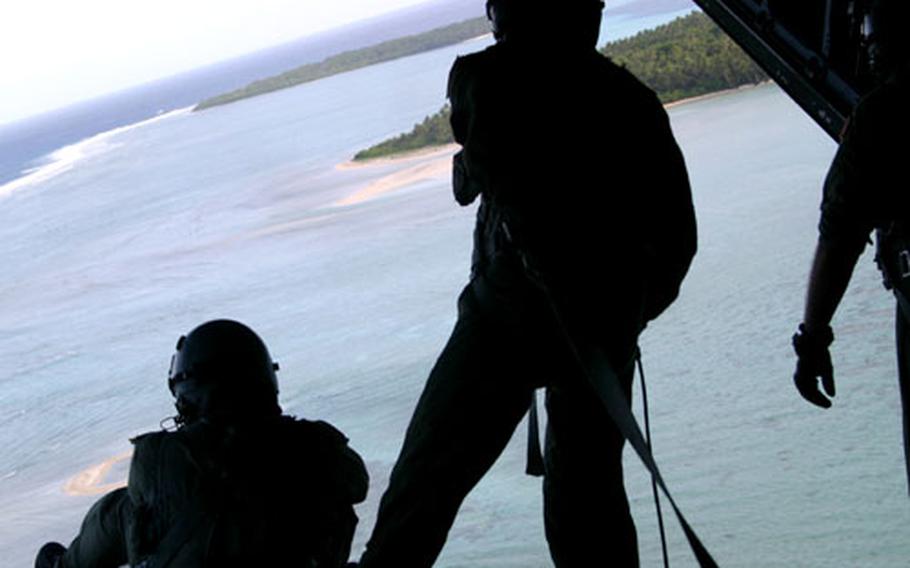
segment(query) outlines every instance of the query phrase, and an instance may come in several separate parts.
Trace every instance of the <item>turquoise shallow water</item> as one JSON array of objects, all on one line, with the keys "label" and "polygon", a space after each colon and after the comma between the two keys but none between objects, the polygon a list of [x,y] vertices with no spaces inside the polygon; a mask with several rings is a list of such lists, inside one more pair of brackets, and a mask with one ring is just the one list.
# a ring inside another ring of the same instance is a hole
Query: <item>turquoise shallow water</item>
[{"label": "turquoise shallow water", "polygon": [[[360,205],[337,207],[332,204],[398,167],[336,170],[354,151],[411,125],[441,106],[447,68],[456,53],[478,48],[474,43],[385,64],[203,113],[179,113],[84,144],[68,170],[0,197],[0,448],[0,546],[13,566],[29,565],[34,549],[46,539],[70,539],[93,498],[67,496],[61,488],[75,473],[129,449],[127,437],[152,428],[172,412],[163,379],[176,337],[205,319],[226,316],[249,322],[268,342],[281,365],[282,405],[291,413],[330,420],[344,430],[369,464],[374,488],[363,507],[355,548],[362,546],[419,390],[454,321],[454,299],[467,277],[473,210],[455,206],[445,176],[426,180]],[[776,87],[764,86],[673,108],[672,123],[689,165],[700,223],[700,251],[677,304],[642,337],[657,456],[675,496],[723,566],[903,566],[910,555],[910,520],[900,450],[899,409],[893,352],[892,303],[866,255],[835,323],[839,398],[833,410],[819,411],[802,402],[792,388],[789,337],[798,322],[814,235],[820,184],[835,147]],[[523,430],[465,504],[439,566],[547,566],[540,516],[539,481],[524,476]],[[660,563],[648,478],[631,453],[627,460],[627,483],[640,535],[644,567]],[[673,566],[693,566],[680,532],[670,521]]]}]

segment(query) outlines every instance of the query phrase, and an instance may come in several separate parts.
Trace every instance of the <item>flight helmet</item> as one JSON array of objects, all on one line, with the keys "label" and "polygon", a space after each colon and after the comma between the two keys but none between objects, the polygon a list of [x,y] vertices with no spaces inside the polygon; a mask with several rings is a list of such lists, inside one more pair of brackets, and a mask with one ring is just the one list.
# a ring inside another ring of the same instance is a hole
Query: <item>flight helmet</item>
[{"label": "flight helmet", "polygon": [[202,418],[213,420],[235,420],[243,418],[280,414],[278,403],[277,363],[273,362],[266,346],[256,333],[243,324],[235,321],[222,319],[210,321],[199,326],[178,340],[168,375],[168,387],[176,401],[178,424],[190,423]]},{"label": "flight helmet", "polygon": [[521,40],[540,42],[553,39],[555,49],[568,41],[581,46],[594,48],[597,40],[604,2],[600,0],[565,0],[559,3],[554,3],[547,0],[486,0],[486,17],[491,21],[494,37],[499,41],[509,36],[519,36]]}]

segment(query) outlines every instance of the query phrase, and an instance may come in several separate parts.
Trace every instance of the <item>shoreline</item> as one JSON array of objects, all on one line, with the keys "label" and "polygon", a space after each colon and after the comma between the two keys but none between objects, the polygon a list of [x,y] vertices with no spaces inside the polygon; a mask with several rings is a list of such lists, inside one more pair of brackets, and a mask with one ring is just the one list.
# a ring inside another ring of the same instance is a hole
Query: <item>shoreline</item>
[{"label": "shoreline", "polygon": [[377,169],[384,166],[399,166],[393,172],[367,182],[357,190],[331,203],[332,207],[345,207],[360,204],[375,198],[394,192],[419,182],[451,175],[451,156],[461,147],[457,144],[451,143],[443,146],[436,146],[359,162],[351,160],[336,165],[335,170],[341,172],[352,172],[367,169]]},{"label": "shoreline", "polygon": [[375,158],[359,161],[352,159],[336,164],[335,169],[341,171],[357,170],[388,165],[397,165],[421,159],[426,159],[437,158],[443,155],[447,156],[453,154],[461,146],[454,142],[439,146],[426,147]]},{"label": "shoreline", "polygon": [[[441,153],[450,151],[452,147],[460,147],[456,142],[441,146],[427,147],[360,161],[356,161],[352,158],[335,166],[336,170],[362,169],[373,166],[392,165],[429,156],[435,153]],[[772,79],[754,84],[748,84],[676,100],[662,105],[666,109],[674,108],[679,106],[751,89],[772,83]]]},{"label": "shoreline", "polygon": [[730,88],[685,98],[670,102],[663,105],[664,109],[668,109],[687,104],[697,102],[748,90],[773,83],[772,79],[758,83],[741,85],[737,87]]},{"label": "shoreline", "polygon": [[451,175],[452,164],[451,157],[459,147],[456,143],[440,147],[436,147],[429,151],[393,158],[376,158],[383,163],[373,163],[340,169],[358,169],[364,167],[384,165],[402,165],[414,163],[408,167],[404,167],[370,182],[358,190],[332,203],[334,207],[345,207],[359,204],[396,191],[408,186],[427,180]]},{"label": "shoreline", "polygon": [[[343,207],[359,204],[425,180],[441,176],[451,171],[451,156],[461,148],[456,142],[440,146],[428,147],[360,161],[350,160],[335,165],[334,170],[342,172],[346,172],[370,169],[377,169],[384,166],[411,166],[393,172],[368,183],[360,189],[334,202],[332,206]],[[663,105],[666,110],[693,103],[756,88],[773,82],[769,80],[755,84],[749,84],[677,100]]]}]

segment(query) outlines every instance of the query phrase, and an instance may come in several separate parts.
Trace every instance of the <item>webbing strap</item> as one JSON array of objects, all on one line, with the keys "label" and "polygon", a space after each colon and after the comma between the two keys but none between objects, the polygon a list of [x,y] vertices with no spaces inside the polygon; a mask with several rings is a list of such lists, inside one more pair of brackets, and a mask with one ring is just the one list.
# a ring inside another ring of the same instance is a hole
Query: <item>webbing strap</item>
[{"label": "webbing strap", "polygon": [[585,345],[585,353],[580,352],[580,345],[571,337],[559,310],[548,293],[549,303],[565,340],[584,375],[601,400],[610,416],[624,437],[632,446],[670,503],[684,532],[695,557],[701,568],[717,568],[717,564],[696,534],[676,504],[667,487],[636,420],[620,387],[619,378],[601,349],[595,345]]},{"label": "webbing strap", "polygon": [[[636,362],[638,367],[641,384],[643,414],[646,440],[647,446],[653,453],[653,443],[650,430],[649,411],[646,383],[640,350],[636,350]],[[657,484],[653,474],[651,478],[652,491],[654,499],[659,531],[664,568],[669,568],[669,557],[666,538],[665,529]]]},{"label": "webbing strap", "polygon": [[[532,260],[517,244],[507,224],[504,220],[500,225],[508,242],[515,246],[523,265],[526,277],[543,292],[564,339],[585,377],[604,405],[609,415],[623,436],[632,446],[670,503],[684,532],[693,553],[701,568],[717,568],[717,564],[691,527],[672,497],[663,479],[639,426],[621,389],[617,374],[610,364],[602,350],[594,344],[586,345],[586,354],[579,352],[579,344],[573,339],[542,273],[536,269]],[[528,432],[536,431],[536,404],[534,403]],[[531,440],[529,435],[529,450],[531,446]],[[529,470],[531,460],[529,455]]]}]

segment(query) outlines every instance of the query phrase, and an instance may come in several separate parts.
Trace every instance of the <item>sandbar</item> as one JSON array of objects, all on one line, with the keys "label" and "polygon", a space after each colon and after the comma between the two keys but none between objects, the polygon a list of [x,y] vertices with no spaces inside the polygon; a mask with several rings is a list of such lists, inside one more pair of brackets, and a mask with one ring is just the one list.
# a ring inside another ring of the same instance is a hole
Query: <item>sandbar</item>
[{"label": "sandbar", "polygon": [[132,450],[113,457],[101,463],[87,468],[73,477],[65,484],[63,489],[66,494],[73,496],[88,496],[104,494],[127,485],[127,480],[106,481],[107,477],[114,466],[131,458]]},{"label": "sandbar", "polygon": [[409,166],[370,182],[362,188],[347,196],[335,202],[334,205],[342,207],[358,204],[422,181],[451,175],[451,157],[459,147],[456,143],[445,146],[422,150],[398,156],[374,159],[363,163],[347,162],[336,167],[342,170],[366,168],[377,168],[381,166],[394,165]]},{"label": "sandbar", "polygon": [[[420,149],[390,156],[360,161],[351,160],[337,165],[336,170],[343,171],[377,169],[384,166],[401,166],[402,169],[370,182],[364,187],[332,204],[336,206],[348,206],[362,203],[369,200],[395,191],[415,183],[429,179],[451,174],[451,157],[461,146],[454,143],[446,145]],[[756,87],[765,83],[746,85],[678,100],[664,105],[667,109]]]}]

